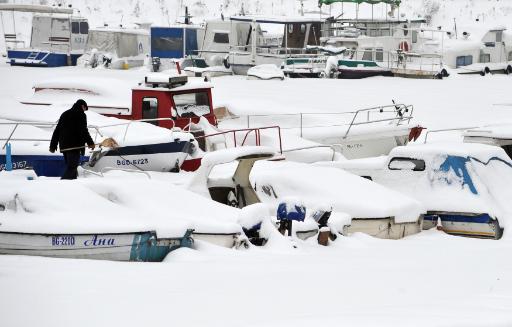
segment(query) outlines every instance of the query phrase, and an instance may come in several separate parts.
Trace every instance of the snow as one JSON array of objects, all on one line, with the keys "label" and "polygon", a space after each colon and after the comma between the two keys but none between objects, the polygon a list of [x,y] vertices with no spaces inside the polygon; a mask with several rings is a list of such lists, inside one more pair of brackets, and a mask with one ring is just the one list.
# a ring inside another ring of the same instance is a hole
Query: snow
[{"label": "snow", "polygon": [[[280,236],[270,220],[264,220],[261,232],[271,238],[265,247],[234,251],[197,241],[194,250],[183,249],[173,252],[160,264],[124,263],[14,256],[0,256],[0,312],[2,323],[9,326],[72,326],[111,325],[134,326],[147,325],[162,326],[186,324],[190,326],[286,326],[339,325],[340,321],[349,326],[505,326],[512,324],[512,266],[508,258],[512,245],[506,234],[500,241],[454,237],[437,230],[425,231],[398,241],[380,240],[357,233],[349,237],[340,236],[326,247],[318,246],[314,237],[306,241]],[[320,79],[314,80],[255,81],[236,76],[214,78],[213,102],[215,106],[225,106],[236,115],[314,112],[341,112],[390,103],[391,99],[414,104],[414,120],[431,130],[512,122],[512,116],[508,106],[493,106],[497,103],[512,103],[510,76],[452,76],[440,81],[380,77],[354,81]],[[93,177],[71,183],[73,190],[85,195],[77,199],[66,195],[82,212],[72,211],[82,221],[77,227],[105,226],[118,221],[146,227],[178,228],[215,221],[215,227],[239,227],[240,210],[219,208],[214,205],[196,205],[205,198],[191,196],[184,188],[193,175],[151,173],[152,181],[140,174],[109,172],[105,182]],[[79,68],[35,69],[8,66],[0,61],[0,119],[11,119],[23,113],[24,120],[55,121],[61,110],[19,109],[18,100],[31,96],[33,83],[58,76],[71,81],[78,77],[105,77],[135,83],[142,80],[147,70],[117,71]],[[400,14],[431,16],[432,25],[452,30],[454,16],[458,25],[474,22],[477,16],[483,24],[510,24],[511,5],[509,1],[469,1],[412,0],[402,2]],[[150,21],[166,26],[184,13],[176,1],[110,1],[84,0],[73,2],[94,26],[110,20]],[[240,12],[241,1],[186,1],[194,21]],[[68,184],[46,179],[25,182],[25,176],[19,176],[22,180],[8,181],[2,176],[0,192],[8,195],[10,185],[41,182],[41,192],[29,194],[47,199],[52,207],[61,208],[66,205],[51,198],[51,192],[65,192]],[[293,15],[301,8],[299,0],[242,2],[248,13]],[[510,199],[509,180],[497,172],[491,176],[481,176],[503,191],[492,195],[501,202]],[[115,208],[133,218],[124,220],[114,215],[102,220],[91,215],[99,211],[91,203],[98,203],[99,208]],[[58,227],[70,228],[66,209],[56,216],[44,215],[43,219],[59,221]],[[166,204],[176,195],[176,202],[185,201],[178,193],[193,200],[176,213]],[[460,139],[460,131],[432,134],[428,140]],[[351,217],[334,211],[329,223],[341,226]],[[103,197],[112,191],[123,200],[123,205],[115,204]],[[343,4],[346,17],[355,14],[356,5]],[[25,18],[16,25],[26,28],[23,37],[29,35],[30,21]],[[304,1],[305,10],[317,10],[317,1]],[[359,15],[368,17],[372,6],[362,4]],[[389,8],[376,4],[375,13],[382,16]],[[383,158],[364,161],[367,166],[382,164]],[[337,201],[342,184],[328,195]],[[299,138],[287,141],[290,149],[301,143]],[[341,12],[341,3],[331,7],[333,16]],[[173,219],[183,213],[202,217]],[[260,124],[275,124],[276,118],[269,117]],[[317,176],[305,177],[305,184],[312,184]],[[159,182],[153,193],[154,178]],[[322,11],[329,12],[329,6],[323,6]],[[24,218],[30,215],[18,212]]]},{"label": "snow", "polygon": [[[394,217],[396,222],[416,222],[425,211],[422,205],[417,201],[407,196],[392,191],[370,181],[338,169],[310,165],[306,164],[286,162],[257,161],[254,166],[250,176],[251,183],[262,201],[270,203],[276,207],[284,198],[289,196],[298,197],[309,207],[318,203],[331,202],[334,211],[348,214],[354,218],[379,218]],[[273,192],[269,194],[263,190],[264,186],[273,188]],[[277,194],[277,199],[271,194]]]},{"label": "snow", "polygon": [[282,70],[273,64],[263,64],[265,65],[260,65],[249,68],[247,72],[247,78],[249,79],[253,78],[263,80],[268,80],[273,79],[284,80],[284,74]]}]

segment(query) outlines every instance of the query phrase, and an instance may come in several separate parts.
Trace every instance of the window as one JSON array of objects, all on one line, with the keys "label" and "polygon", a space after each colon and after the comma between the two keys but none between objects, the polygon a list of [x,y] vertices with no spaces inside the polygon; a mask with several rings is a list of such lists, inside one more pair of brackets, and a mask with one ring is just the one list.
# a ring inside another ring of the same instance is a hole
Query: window
[{"label": "window", "polygon": [[160,51],[164,52],[169,51],[179,51],[179,52],[183,51],[183,38],[179,36],[177,37],[167,36],[163,36],[157,37],[153,36],[151,39],[151,47],[153,51]]},{"label": "window", "polygon": [[88,22],[80,22],[80,34],[88,34],[88,31],[89,27]]},{"label": "window", "polygon": [[409,158],[401,157],[396,157],[392,159],[388,165],[389,170],[401,170],[420,171],[424,171],[425,169],[425,161],[420,159]]},{"label": "window", "polygon": [[417,43],[418,41],[418,31],[412,31],[412,43]]},{"label": "window", "polygon": [[480,63],[489,63],[490,61],[490,54],[482,53],[480,55]]},{"label": "window", "polygon": [[485,42],[484,45],[485,43],[485,47],[495,47],[495,42]]},{"label": "window", "polygon": [[512,52],[511,50],[508,54],[508,61],[512,61]]},{"label": "window", "polygon": [[79,22],[72,22],[71,26],[72,32],[72,34],[79,34]]},{"label": "window", "polygon": [[377,48],[375,54],[375,61],[379,62],[383,62],[383,57],[384,51],[383,53],[383,48]]},{"label": "window", "polygon": [[210,113],[210,109],[209,98],[207,92],[197,92],[193,93],[175,94],[173,98],[175,108],[179,117],[189,118],[198,117],[206,115]]},{"label": "window", "polygon": [[214,36],[214,43],[218,43],[227,44],[229,43],[229,34],[227,33],[215,33]]},{"label": "window", "polygon": [[503,40],[503,31],[497,31],[496,34],[496,42],[502,42]]},{"label": "window", "polygon": [[458,56],[456,59],[456,66],[457,68],[463,66],[471,65],[473,62],[473,57],[470,55],[466,56]]},{"label": "window", "polygon": [[373,56],[372,49],[370,48],[365,48],[363,54],[362,60],[371,61],[373,60]]},{"label": "window", "polygon": [[[143,98],[142,103],[142,119],[154,119],[158,118],[158,99],[156,98]],[[158,125],[158,121],[152,121],[154,122],[149,122],[155,125]]]}]

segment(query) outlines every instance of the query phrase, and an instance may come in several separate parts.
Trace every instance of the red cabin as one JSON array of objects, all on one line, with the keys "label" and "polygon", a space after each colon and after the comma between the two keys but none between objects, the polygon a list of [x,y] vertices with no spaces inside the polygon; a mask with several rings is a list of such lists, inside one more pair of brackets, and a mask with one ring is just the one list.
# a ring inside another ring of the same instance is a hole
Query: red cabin
[{"label": "red cabin", "polygon": [[131,109],[118,110],[118,113],[113,113],[113,108],[99,111],[105,115],[125,119],[136,120],[169,118],[173,121],[167,120],[156,121],[150,122],[156,125],[167,128],[177,127],[186,130],[191,123],[197,123],[202,115],[213,125],[217,125],[217,121],[213,111],[211,90],[212,86],[210,83],[202,82],[187,82],[187,76],[172,76],[157,74],[152,74],[145,78],[145,84],[132,89],[132,98]]}]

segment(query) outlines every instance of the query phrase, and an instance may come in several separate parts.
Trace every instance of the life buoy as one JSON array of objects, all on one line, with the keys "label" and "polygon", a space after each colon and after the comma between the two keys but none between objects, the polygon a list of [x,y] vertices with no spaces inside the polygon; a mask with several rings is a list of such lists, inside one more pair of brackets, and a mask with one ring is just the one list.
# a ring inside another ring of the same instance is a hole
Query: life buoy
[{"label": "life buoy", "polygon": [[425,129],[425,128],[418,125],[418,126],[411,128],[410,131],[408,139],[410,141],[416,141],[419,137],[421,134],[423,129]]},{"label": "life buoy", "polygon": [[401,41],[399,45],[399,49],[403,51],[404,52],[408,52],[410,49],[409,45],[407,41]]}]

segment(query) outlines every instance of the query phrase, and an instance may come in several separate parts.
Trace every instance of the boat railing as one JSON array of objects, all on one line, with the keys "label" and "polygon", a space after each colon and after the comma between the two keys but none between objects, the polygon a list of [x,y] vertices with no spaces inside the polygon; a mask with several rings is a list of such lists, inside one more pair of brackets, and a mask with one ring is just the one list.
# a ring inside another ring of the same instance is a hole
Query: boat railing
[{"label": "boat railing", "polygon": [[125,126],[125,129],[123,135],[123,141],[125,141],[130,126],[134,123],[141,122],[148,123],[152,123],[162,121],[170,121],[172,124],[170,130],[173,131],[175,126],[175,121],[171,118],[153,118],[155,119],[150,119],[130,120],[125,122],[107,125],[103,125],[99,126],[95,125],[90,125],[87,127],[96,131],[96,134],[94,138],[96,142],[98,134],[101,138],[105,136],[101,133],[101,129],[103,129],[113,127]]},{"label": "boat railing", "polygon": [[[51,141],[51,138],[19,138],[14,136],[15,133],[19,126],[29,126],[41,128],[51,128],[56,127],[57,123],[42,122],[32,121],[24,121],[22,122],[0,122],[0,126],[13,126],[7,137],[0,137],[0,141],[4,141],[2,148],[3,150],[10,141],[28,141],[32,142],[43,141]],[[98,136],[104,137],[104,134],[100,131],[105,128],[121,126],[126,126],[123,135],[123,141],[125,141],[128,130],[131,125],[136,122],[144,122],[148,123],[160,121],[171,121],[172,123],[171,131],[173,131],[175,125],[173,118],[158,118],[154,119],[148,119],[134,120],[108,125],[103,125],[99,126],[95,125],[88,125],[88,129],[95,131],[94,142],[96,143]]]},{"label": "boat railing", "polygon": [[[414,105],[394,104],[361,109],[355,111],[341,112],[307,112],[282,114],[249,115],[245,116],[247,128],[258,128],[257,122],[270,120],[274,122],[281,121],[279,126],[281,130],[294,130],[298,129],[302,138],[305,130],[312,129],[339,127],[347,128],[342,138],[347,138],[355,126],[383,123],[388,123],[396,126],[408,124],[413,119]],[[326,124],[322,122],[330,121]],[[244,119],[243,115],[240,119]]]},{"label": "boat railing", "polygon": [[[266,127],[247,128],[227,130],[201,136],[197,136],[196,139],[197,140],[212,138],[216,136],[227,136],[231,135],[233,138],[233,143],[234,147],[243,146],[248,145],[249,137],[250,135],[254,134],[254,145],[261,146],[261,132],[265,130],[274,130],[278,133],[279,147],[279,153],[282,154],[283,152],[282,145],[281,128],[278,126],[264,126]],[[226,141],[224,144],[227,149],[227,142]],[[241,137],[237,137],[237,136],[241,134]],[[237,140],[241,138],[241,141],[237,141]]]},{"label": "boat railing", "polygon": [[[308,146],[303,147],[288,149],[283,150],[282,153],[286,153],[304,150],[307,150],[319,148],[328,148],[332,150],[332,154],[331,161],[335,161],[336,152],[342,153],[342,148],[343,148],[341,144],[321,145],[322,144],[318,145]],[[340,149],[337,152],[336,149]]]},{"label": "boat railing", "polygon": [[[284,55],[291,56],[295,55],[308,56],[317,56],[316,50],[308,48],[294,48],[278,46],[274,45],[260,45],[256,47],[256,53],[259,55]],[[250,55],[252,51],[252,45],[243,45],[241,46],[230,46],[230,51],[232,54],[243,55]]]}]

